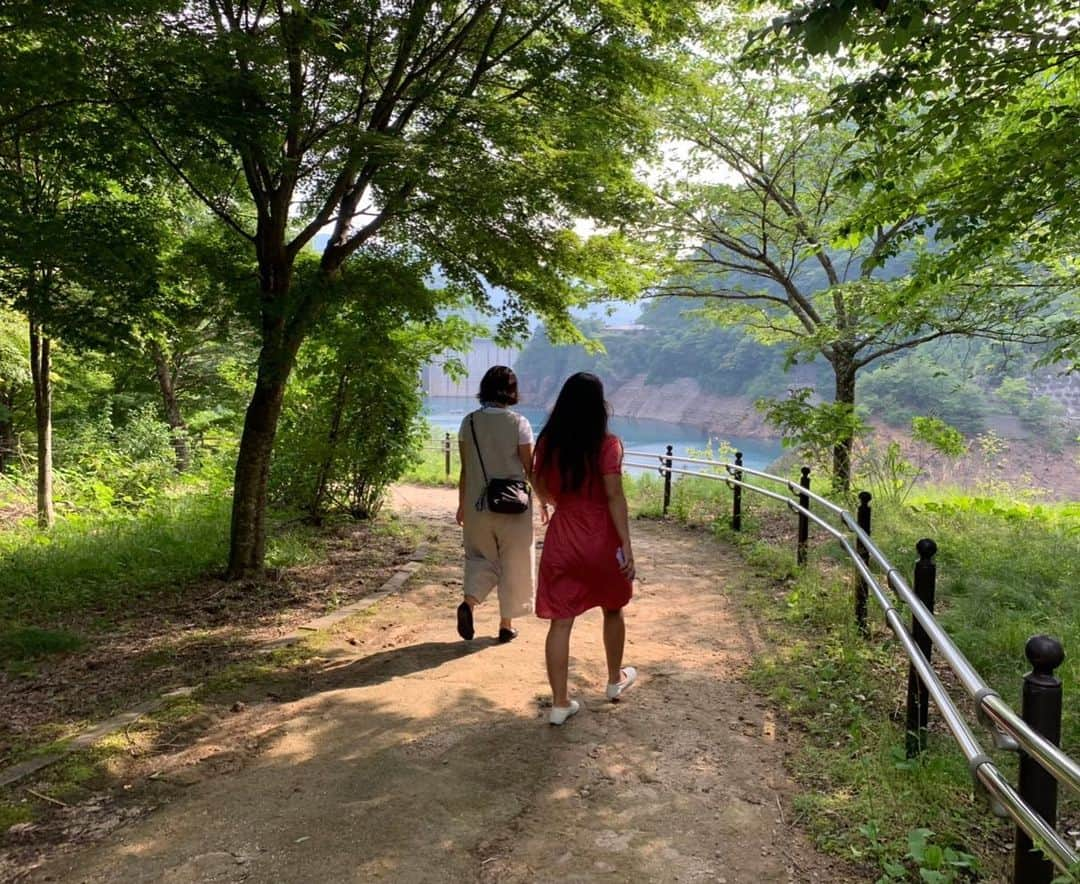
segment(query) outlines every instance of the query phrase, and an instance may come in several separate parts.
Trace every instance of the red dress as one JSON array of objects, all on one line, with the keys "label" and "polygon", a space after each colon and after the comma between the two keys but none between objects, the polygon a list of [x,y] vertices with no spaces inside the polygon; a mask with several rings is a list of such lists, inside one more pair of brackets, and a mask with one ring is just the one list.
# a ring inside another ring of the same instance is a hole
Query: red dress
[{"label": "red dress", "polygon": [[540,440],[535,457],[542,481],[556,505],[544,542],[540,565],[535,611],[538,617],[545,619],[562,619],[576,617],[596,605],[610,611],[624,607],[631,598],[632,584],[621,572],[616,553],[621,544],[610,513],[602,475],[621,475],[622,445],[617,437],[609,434],[602,443],[598,471],[592,470],[577,491],[563,493],[557,463],[545,463],[545,440]]}]

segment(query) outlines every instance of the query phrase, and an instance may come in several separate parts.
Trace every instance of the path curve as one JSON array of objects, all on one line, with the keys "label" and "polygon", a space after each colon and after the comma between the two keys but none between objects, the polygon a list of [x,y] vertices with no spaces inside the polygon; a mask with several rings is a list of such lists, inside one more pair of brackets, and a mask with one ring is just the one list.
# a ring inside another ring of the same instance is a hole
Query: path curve
[{"label": "path curve", "polygon": [[[640,581],[628,613],[627,663],[640,667],[641,680],[619,705],[603,702],[604,672],[599,611],[580,617],[572,641],[571,689],[585,708],[561,730],[545,725],[544,624],[523,619],[519,640],[500,646],[490,638],[499,624],[493,603],[477,612],[478,640],[464,644],[455,635],[453,613],[460,591],[460,564],[455,560],[431,563],[408,590],[383,602],[344,639],[327,648],[327,664],[298,701],[253,705],[205,737],[215,750],[186,777],[174,777],[167,804],[87,850],[60,858],[36,872],[33,879],[66,882],[464,882],[629,881],[796,882],[858,880],[844,864],[817,853],[791,824],[793,788],[782,765],[785,741],[764,704],[741,680],[753,648],[752,630],[736,618],[741,563],[735,553],[707,536],[664,524],[637,521],[633,526]],[[407,518],[422,518],[432,547],[449,555],[458,540],[452,518],[456,491],[398,488],[393,505]]]}]

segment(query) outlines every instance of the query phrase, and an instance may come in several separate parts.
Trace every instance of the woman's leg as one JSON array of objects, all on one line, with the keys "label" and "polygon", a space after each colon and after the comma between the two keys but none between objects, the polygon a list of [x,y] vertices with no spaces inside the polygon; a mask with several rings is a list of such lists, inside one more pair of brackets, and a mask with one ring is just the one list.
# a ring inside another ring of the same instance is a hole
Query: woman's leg
[{"label": "woman's leg", "polygon": [[625,623],[622,609],[612,610],[604,610],[603,635],[608,671],[608,684],[618,684],[622,679],[622,665],[625,641]]},{"label": "woman's leg", "polygon": [[498,544],[488,513],[470,513],[466,518],[463,535],[465,557],[463,581],[464,601],[470,610],[485,600],[498,581]]},{"label": "woman's leg", "polygon": [[502,517],[496,528],[496,536],[499,553],[499,578],[498,589],[500,609],[500,629],[512,630],[512,619],[532,612],[534,605],[535,546],[533,533],[532,512],[531,507],[528,511],[518,515]]},{"label": "woman's leg", "polygon": [[568,668],[570,635],[575,618],[551,620],[545,648],[547,670],[553,698],[553,707],[562,708],[569,706],[568,689]]}]

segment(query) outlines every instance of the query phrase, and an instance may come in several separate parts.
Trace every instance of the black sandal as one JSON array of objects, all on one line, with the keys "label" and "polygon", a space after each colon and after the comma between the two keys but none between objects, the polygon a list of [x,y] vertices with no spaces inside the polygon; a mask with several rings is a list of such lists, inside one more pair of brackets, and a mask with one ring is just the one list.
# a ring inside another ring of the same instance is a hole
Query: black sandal
[{"label": "black sandal", "polygon": [[518,629],[500,627],[498,635],[498,639],[499,643],[508,643],[518,636]]},{"label": "black sandal", "polygon": [[457,630],[462,639],[467,640],[472,640],[474,636],[474,627],[472,610],[470,605],[466,602],[462,602],[457,609]]}]

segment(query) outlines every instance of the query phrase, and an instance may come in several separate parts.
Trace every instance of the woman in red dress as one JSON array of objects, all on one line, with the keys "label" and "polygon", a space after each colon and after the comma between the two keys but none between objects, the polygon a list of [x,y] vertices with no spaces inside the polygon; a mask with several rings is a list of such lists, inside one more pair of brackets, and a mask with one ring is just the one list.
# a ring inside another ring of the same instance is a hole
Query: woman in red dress
[{"label": "woman in red dress", "polygon": [[570,636],[575,617],[594,607],[602,607],[604,616],[603,634],[608,670],[607,698],[615,702],[637,677],[634,667],[622,667],[625,627],[622,609],[631,599],[634,561],[629,532],[628,508],[621,481],[622,442],[608,431],[608,411],[600,378],[584,371],[568,378],[537,441],[532,482],[542,503],[544,519],[549,506],[554,505],[541,556],[536,604],[537,616],[551,621],[546,643],[546,663],[553,696],[549,722],[559,726],[580,709],[578,701],[569,699],[567,684]]}]

